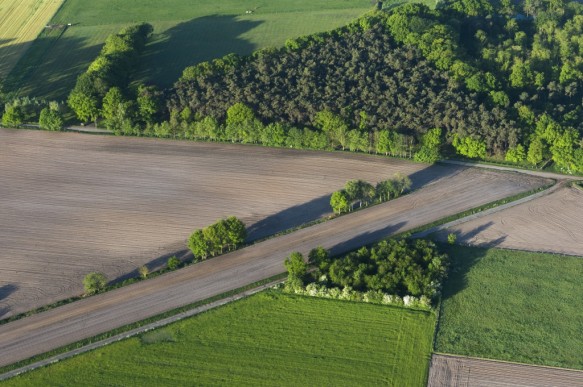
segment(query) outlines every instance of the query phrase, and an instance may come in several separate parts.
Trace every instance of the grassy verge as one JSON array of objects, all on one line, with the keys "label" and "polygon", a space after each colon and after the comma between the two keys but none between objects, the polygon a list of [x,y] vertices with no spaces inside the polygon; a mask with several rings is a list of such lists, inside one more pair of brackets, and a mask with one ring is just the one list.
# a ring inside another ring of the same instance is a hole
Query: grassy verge
[{"label": "grassy verge", "polygon": [[287,273],[281,273],[281,274],[265,279],[231,291],[223,293],[195,303],[181,307],[147,319],[121,327],[105,333],[59,348],[5,367],[0,367],[0,374],[4,373],[47,358],[105,339],[130,330],[136,328],[164,319],[195,308],[204,305],[229,297],[274,281],[286,278]]},{"label": "grassy verge", "polygon": [[12,386],[57,384],[64,385],[185,385],[194,383],[202,385],[215,384],[244,385],[389,385],[424,386],[427,378],[435,314],[392,307],[288,295],[275,291],[267,291],[159,329],[111,345],[11,379],[5,383]]},{"label": "grassy verge", "polygon": [[576,257],[498,249],[486,249],[457,246],[443,246],[452,261],[452,269],[444,287],[441,312],[435,346],[436,351],[455,354],[551,366],[583,369],[583,310],[580,306],[583,301],[583,291],[580,284],[583,273],[583,259]]}]

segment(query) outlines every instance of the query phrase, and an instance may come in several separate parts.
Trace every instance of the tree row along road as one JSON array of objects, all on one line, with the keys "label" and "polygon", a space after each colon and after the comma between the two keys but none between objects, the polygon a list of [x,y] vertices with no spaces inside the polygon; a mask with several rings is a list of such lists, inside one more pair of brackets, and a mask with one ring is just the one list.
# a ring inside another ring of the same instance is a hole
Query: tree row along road
[{"label": "tree row along road", "polygon": [[332,250],[334,254],[345,252],[380,239],[480,205],[544,185],[550,180],[526,175],[452,166],[438,169],[439,173],[427,185],[411,194],[392,201],[247,247],[243,249],[167,274],[19,320],[0,326],[0,367],[161,313],[182,306],[241,287],[284,271],[283,261],[291,252],[296,251],[306,254],[311,249],[319,245]]}]

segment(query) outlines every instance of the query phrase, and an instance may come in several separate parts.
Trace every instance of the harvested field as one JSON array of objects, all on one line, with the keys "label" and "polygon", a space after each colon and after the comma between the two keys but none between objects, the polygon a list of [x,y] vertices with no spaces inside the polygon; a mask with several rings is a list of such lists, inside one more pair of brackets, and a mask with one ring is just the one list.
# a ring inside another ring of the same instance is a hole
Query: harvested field
[{"label": "harvested field", "polygon": [[40,33],[62,4],[63,0],[2,0],[0,3],[0,79],[5,78],[16,64],[32,42]]},{"label": "harvested field", "polygon": [[[185,241],[192,230],[206,226],[225,216],[239,216],[251,229],[251,238],[262,237],[330,214],[329,195],[349,179],[360,178],[373,182],[390,177],[398,171],[411,175],[425,169],[425,165],[387,159],[336,153],[301,152],[249,146],[236,146],[94,136],[75,134],[1,130],[0,135],[0,213],[0,259],[3,272],[0,282],[0,319],[83,292],[81,282],[84,275],[95,270],[104,272],[110,280],[119,278],[147,263],[154,268],[165,262],[164,255],[185,249]],[[414,177],[421,185],[429,175],[425,173]],[[457,170],[444,167],[439,174]]]},{"label": "harvested field", "polygon": [[457,241],[463,244],[485,246],[495,245],[499,247],[524,250],[565,254],[583,256],[583,191],[565,186],[548,195],[503,211],[467,222],[438,233],[440,239],[445,240],[448,233],[454,233],[458,235]]},{"label": "harvested field", "polygon": [[428,387],[481,387],[509,386],[572,387],[583,386],[583,372],[574,370],[536,366],[479,359],[433,354],[431,362]]}]

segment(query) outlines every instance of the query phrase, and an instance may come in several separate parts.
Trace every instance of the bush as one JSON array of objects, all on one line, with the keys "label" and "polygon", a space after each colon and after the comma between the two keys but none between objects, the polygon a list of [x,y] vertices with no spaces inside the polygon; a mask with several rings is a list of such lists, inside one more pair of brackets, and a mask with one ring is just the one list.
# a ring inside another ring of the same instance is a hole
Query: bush
[{"label": "bush", "polygon": [[141,277],[145,279],[149,274],[150,272],[147,266],[146,265],[142,265],[138,270]]},{"label": "bush", "polygon": [[448,233],[447,239],[448,243],[452,245],[455,244],[455,243],[457,239],[457,235],[454,233],[450,233],[449,235]]},{"label": "bush", "polygon": [[168,269],[173,270],[177,269],[180,266],[181,262],[176,256],[173,256],[168,259],[167,264]]},{"label": "bush", "polygon": [[166,329],[158,329],[153,331],[144,333],[141,337],[142,344],[155,344],[165,342],[175,342],[176,340],[172,332]]},{"label": "bush", "polygon": [[53,131],[59,131],[63,129],[64,122],[63,119],[58,111],[51,109],[47,107],[43,109],[40,113],[39,122],[39,127],[46,130]]},{"label": "bush", "polygon": [[84,289],[85,289],[85,293],[89,295],[97,293],[104,290],[107,284],[107,279],[103,273],[93,272],[86,275],[83,281]]}]

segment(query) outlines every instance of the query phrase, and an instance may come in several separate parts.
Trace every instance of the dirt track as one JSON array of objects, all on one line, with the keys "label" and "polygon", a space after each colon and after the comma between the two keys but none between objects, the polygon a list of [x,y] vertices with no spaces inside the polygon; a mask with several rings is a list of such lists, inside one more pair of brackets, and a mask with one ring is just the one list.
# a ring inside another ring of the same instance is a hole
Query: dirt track
[{"label": "dirt track", "polygon": [[441,239],[445,239],[448,233],[453,232],[458,235],[458,242],[471,245],[490,246],[494,245],[498,247],[534,251],[557,253],[583,256],[583,191],[573,188],[563,187],[551,194],[497,213],[479,218],[448,229],[438,234]]},{"label": "dirt track", "polygon": [[550,386],[559,387],[583,387],[583,371],[569,370],[565,369],[527,365],[444,355],[432,355],[428,387],[474,387],[517,386],[546,387]]},{"label": "dirt track", "polygon": [[[346,155],[283,151],[259,148],[216,146],[141,140],[131,141],[108,138],[68,135],[73,143],[80,137],[88,155],[99,155],[98,149],[102,148],[101,161],[109,166],[102,172],[111,178],[113,187],[126,186],[125,195],[135,192],[135,187],[149,188],[134,177],[135,170],[126,171],[128,181],[112,172],[111,160],[118,154],[137,157],[138,161],[152,160],[151,165],[159,167],[158,161],[169,160],[174,163],[174,168],[166,168],[156,175],[157,183],[155,191],[169,202],[176,195],[166,180],[183,169],[191,172],[193,166],[207,166],[209,176],[223,173],[221,180],[242,196],[220,197],[227,192],[205,186],[192,186],[189,195],[209,191],[206,205],[213,209],[229,200],[239,200],[232,208],[246,210],[240,203],[245,200],[257,201],[255,208],[273,206],[294,197],[290,194],[276,201],[266,186],[260,184],[263,180],[279,186],[279,193],[289,193],[289,187],[299,187],[298,195],[314,185],[324,191],[346,178],[332,178],[328,175],[351,164],[355,175],[372,181],[396,169],[411,173],[413,180],[424,188],[396,200],[283,236],[162,276],[0,326],[0,366],[178,307],[230,290],[284,271],[283,260],[293,251],[308,252],[311,248],[320,245],[339,253],[379,239],[503,197],[509,196],[545,184],[544,179],[515,174],[446,166],[431,167],[419,173],[420,165],[413,165],[413,171],[405,169],[407,165],[381,159],[362,158]],[[80,228],[77,234],[62,233],[61,228],[69,224],[54,224],[59,236],[76,235],[66,240],[66,246],[77,243],[79,237],[89,242],[95,235],[112,238],[107,248],[133,241],[126,234],[112,233],[113,225],[103,231],[98,228],[90,232]],[[102,201],[121,213],[118,222],[123,223],[125,216],[138,216],[152,207],[135,199],[129,200],[121,196]],[[191,218],[180,214],[193,203],[174,203],[170,210],[177,226]],[[237,186],[249,184],[249,179],[260,186],[254,200],[246,198],[248,191],[239,192]],[[241,160],[229,169],[225,165],[218,169],[214,165],[228,163],[218,155],[226,157],[231,153],[238,154]],[[85,253],[84,266],[98,255],[79,244],[77,248]],[[97,186],[102,178],[97,174],[94,179],[86,178],[84,185]],[[154,229],[139,241],[146,244],[149,238],[158,238]],[[163,237],[176,238],[177,229],[167,229]],[[301,163],[298,170],[288,170],[290,163]],[[136,232],[140,235],[149,223],[144,221]],[[94,196],[85,206],[92,209],[96,200]],[[371,170],[377,162],[380,166],[376,176]],[[58,160],[70,151],[61,148]],[[123,207],[137,206],[134,214]],[[196,177],[181,173],[181,179]],[[119,170],[125,171],[128,164],[121,164]],[[67,198],[73,202],[80,200],[77,196]],[[302,213],[310,210],[301,207],[296,210]],[[76,184],[65,179],[61,184]],[[309,185],[305,182],[310,176],[313,182]],[[32,159],[39,152],[29,152]],[[47,154],[45,164],[53,159]],[[116,216],[117,212],[110,209],[111,216]],[[78,168],[79,161],[70,161]],[[62,210],[71,207],[62,203]],[[122,246],[130,251],[134,246]],[[148,175],[140,178],[151,181]],[[94,141],[105,143],[97,146]],[[60,171],[59,176],[68,176]],[[206,158],[199,155],[206,152]],[[12,200],[18,200],[16,193]]]}]

